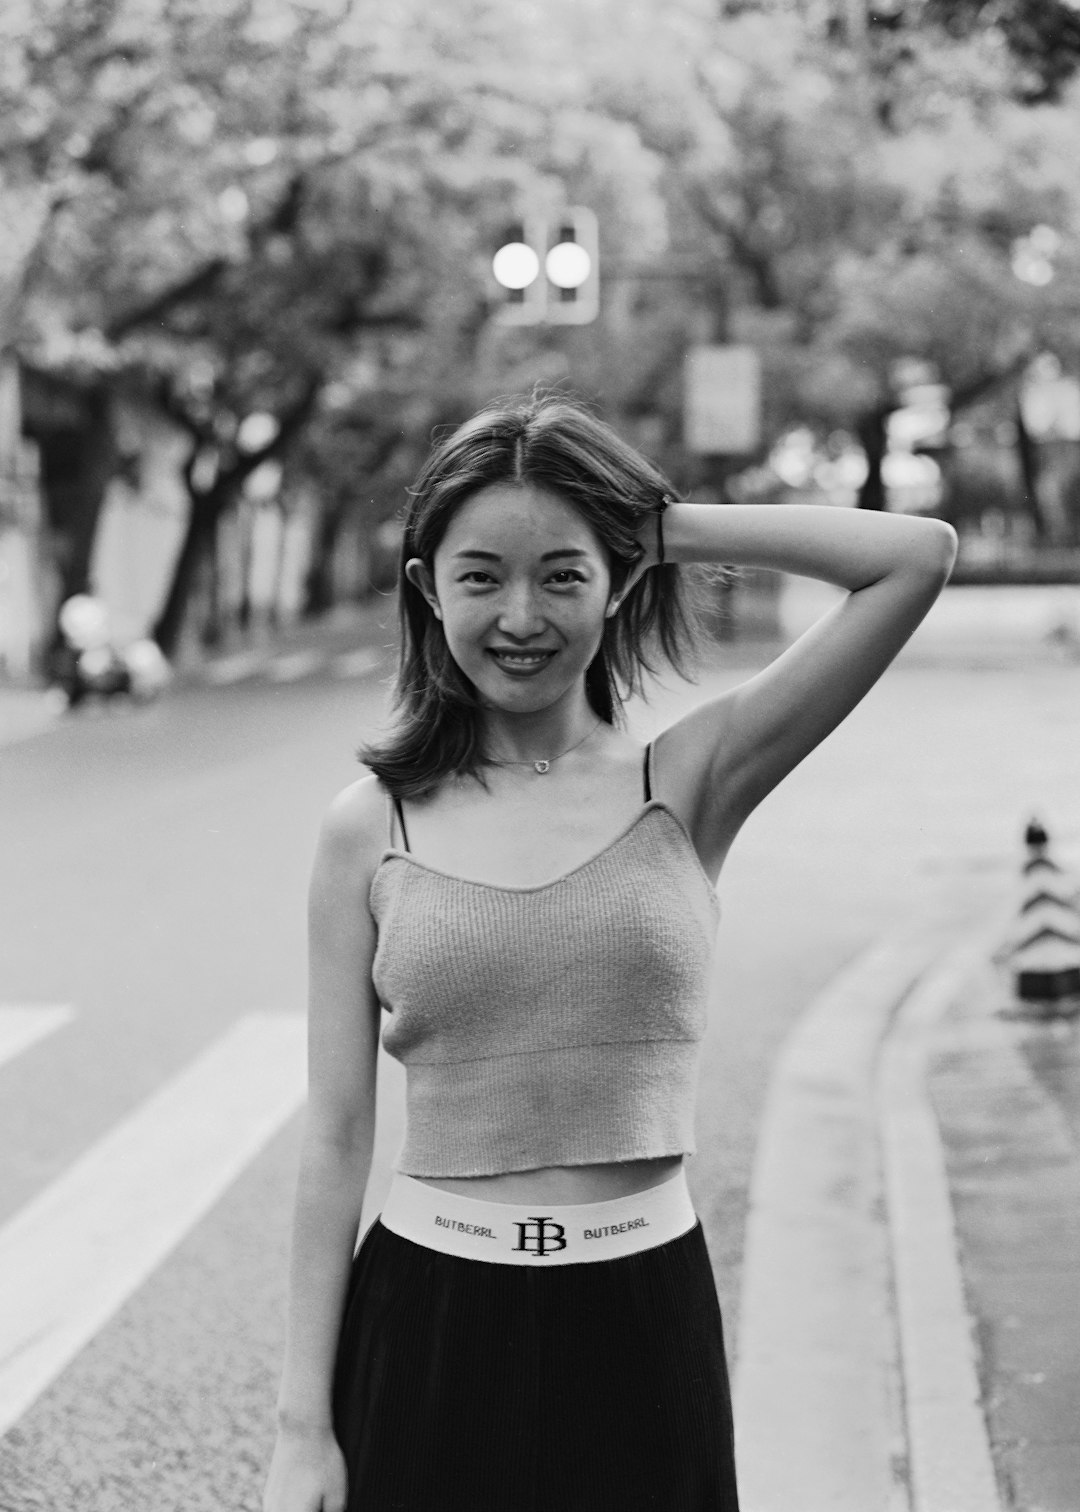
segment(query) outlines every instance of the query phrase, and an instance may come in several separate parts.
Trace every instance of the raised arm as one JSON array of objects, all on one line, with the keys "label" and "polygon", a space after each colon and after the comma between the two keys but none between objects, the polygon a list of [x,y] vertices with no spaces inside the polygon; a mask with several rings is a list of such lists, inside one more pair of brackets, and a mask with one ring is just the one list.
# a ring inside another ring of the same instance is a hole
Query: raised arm
[{"label": "raised arm", "polygon": [[948,578],[957,551],[955,532],[943,521],[824,506],[707,506],[676,503],[663,516],[665,557],[670,561],[722,563],[769,568],[827,581],[848,590],[848,596],[760,673],[722,697],[704,703],[664,733],[657,742],[657,762],[679,794],[705,869],[716,876],[733,836],[749,813],[851,710],[878,679],[929,610]]},{"label": "raised arm", "polygon": [[336,1512],[345,1507],[345,1465],[332,1431],[331,1396],[337,1341],[374,1138],[376,1065],[379,1007],[370,981],[375,932],[366,897],[381,841],[382,806],[371,777],[349,787],[330,808],[319,839],[309,893],[309,1094],[295,1208],[285,1362],[279,1397],[279,1429],[264,1499],[264,1512]]}]

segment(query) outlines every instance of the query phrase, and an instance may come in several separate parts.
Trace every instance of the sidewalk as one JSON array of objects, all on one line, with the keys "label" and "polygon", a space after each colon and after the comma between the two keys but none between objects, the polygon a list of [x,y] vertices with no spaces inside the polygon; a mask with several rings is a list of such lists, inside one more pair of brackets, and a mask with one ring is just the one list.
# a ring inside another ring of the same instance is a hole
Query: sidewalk
[{"label": "sidewalk", "polygon": [[[391,598],[377,598],[365,604],[342,605],[321,619],[291,623],[273,632],[258,626],[247,636],[193,664],[176,670],[177,685],[207,685],[223,687],[258,679],[284,684],[319,674],[348,679],[391,668],[396,648],[395,601]],[[10,685],[0,681],[0,747],[37,735],[55,726],[65,712],[66,702],[58,690]]]},{"label": "sidewalk", "polygon": [[1074,1512],[1080,1505],[1080,1018],[1041,1021],[1017,1016],[1006,976],[983,962],[951,1008],[931,1041],[930,1088],[942,1136],[968,1307],[977,1331],[982,1396],[1003,1505],[1036,1512]]},{"label": "sidewalk", "polygon": [[1039,1021],[1018,1015],[1008,971],[993,958],[1013,924],[1014,902],[953,896],[930,899],[925,913],[862,954],[807,1008],[780,1056],[762,1129],[752,1194],[744,1272],[736,1412],[741,1487],[747,1512],[1076,1512],[1080,1505],[1080,1018]]},{"label": "sidewalk", "polygon": [[288,682],[324,672],[343,677],[363,675],[380,667],[391,665],[397,639],[395,596],[378,596],[364,603],[339,605],[326,615],[313,620],[298,620],[273,631],[260,626],[192,666],[178,669],[178,682],[203,683],[222,687],[261,676],[275,682]]},{"label": "sidewalk", "polygon": [[7,685],[0,681],[0,747],[34,736],[52,727],[62,715],[66,701],[52,690]]},{"label": "sidewalk", "polygon": [[[901,660],[908,665],[947,663],[972,668],[1080,663],[1080,585],[948,585],[901,654]],[[779,604],[780,627],[785,640],[793,639],[842,598],[844,591],[808,578],[785,578]]]}]

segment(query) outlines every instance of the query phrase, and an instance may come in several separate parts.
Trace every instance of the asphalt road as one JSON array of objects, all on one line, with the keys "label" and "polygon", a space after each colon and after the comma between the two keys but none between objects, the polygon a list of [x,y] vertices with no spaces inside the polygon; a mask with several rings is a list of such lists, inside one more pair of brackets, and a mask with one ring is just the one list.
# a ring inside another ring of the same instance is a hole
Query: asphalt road
[{"label": "asphalt road", "polygon": [[[248,1015],[302,1011],[304,888],[318,819],[330,796],[356,773],[353,750],[383,709],[379,680],[318,678],[179,691],[156,708],[70,722],[0,752],[0,1004],[68,1007],[71,1015],[0,1064],[0,1254],[6,1233],[118,1130],[129,1136],[110,1171],[140,1145],[147,1107]],[[734,1353],[742,1229],[758,1119],[775,1051],[802,1008],[847,960],[941,886],[991,897],[1007,886],[1019,863],[1021,830],[1036,809],[1066,852],[1080,850],[1080,668],[1034,649],[1028,662],[968,670],[953,657],[902,659],[854,715],[749,821],[719,888],[724,909],[692,1182],[708,1233]],[[86,1341],[0,1439],[0,1510],[258,1509],[281,1349],[288,1228],[301,1122],[285,1100],[219,1197],[164,1244],[168,1252],[130,1280],[120,1309],[85,1331]],[[760,654],[721,652],[697,686],[659,690],[652,708],[634,710],[634,726],[647,737],[695,701],[753,671]],[[40,1264],[26,1261],[29,1282],[60,1256],[77,1268],[64,1293],[72,1309],[114,1261],[66,1232],[42,1227]],[[127,1221],[134,1237],[147,1224],[149,1203],[133,1204]],[[0,1336],[0,1384],[12,1349]]]}]

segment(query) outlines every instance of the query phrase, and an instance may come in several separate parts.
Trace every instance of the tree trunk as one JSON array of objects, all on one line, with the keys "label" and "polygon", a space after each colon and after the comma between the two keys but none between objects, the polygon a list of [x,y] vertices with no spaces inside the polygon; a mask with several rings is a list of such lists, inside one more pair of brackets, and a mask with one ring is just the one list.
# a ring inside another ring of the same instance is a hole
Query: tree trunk
[{"label": "tree trunk", "polygon": [[860,488],[857,502],[859,508],[884,511],[888,502],[883,475],[883,464],[887,449],[887,435],[886,422],[891,411],[890,407],[881,406],[865,413],[859,419],[856,429],[858,438],[863,448],[867,464],[867,476]]},{"label": "tree trunk", "polygon": [[345,508],[342,499],[323,506],[314,536],[311,560],[305,575],[302,614],[304,618],[317,618],[334,606],[334,559],[345,515]]},{"label": "tree trunk", "polygon": [[[52,540],[59,583],[59,605],[73,595],[92,592],[91,567],[96,536],[106,492],[116,467],[116,446],[111,423],[109,390],[103,384],[88,390],[53,384],[56,392],[46,395],[32,377],[27,385],[32,395],[24,428],[40,446],[42,498]],[[58,626],[54,625],[46,655],[51,660],[63,642]]]},{"label": "tree trunk", "polygon": [[207,612],[203,623],[200,627],[200,643],[204,649],[215,649],[222,643],[224,636],[224,609],[222,601],[220,533],[217,524],[209,533],[205,553],[207,596]]},{"label": "tree trunk", "polygon": [[1024,509],[1032,523],[1036,542],[1045,542],[1048,533],[1040,499],[1039,484],[1040,462],[1037,446],[1026,425],[1021,405],[1018,400],[1015,411],[1016,447],[1021,477],[1021,501]]},{"label": "tree trunk", "polygon": [[230,481],[217,482],[207,493],[192,493],[192,506],[186,531],[174,566],[172,580],[162,609],[151,631],[152,636],[166,657],[171,658],[175,655],[180,639],[187,607],[198,573],[211,548],[218,522],[231,500],[233,492]]},{"label": "tree trunk", "polygon": [[206,553],[213,543],[218,524],[226,510],[235,502],[246,479],[265,461],[286,451],[311,415],[319,392],[319,382],[311,377],[296,402],[282,417],[276,437],[261,450],[241,455],[226,471],[219,473],[210,488],[200,492],[193,485],[198,449],[203,438],[201,429],[189,421],[188,427],[196,444],[186,468],[186,479],[191,501],[191,512],[164,605],[151,632],[153,638],[167,657],[173,656],[179,643],[187,604]]}]

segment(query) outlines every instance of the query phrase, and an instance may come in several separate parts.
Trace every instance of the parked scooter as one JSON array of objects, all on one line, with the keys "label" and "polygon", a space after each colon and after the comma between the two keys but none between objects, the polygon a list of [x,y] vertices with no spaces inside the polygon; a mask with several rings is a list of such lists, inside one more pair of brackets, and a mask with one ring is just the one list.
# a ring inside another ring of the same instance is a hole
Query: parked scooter
[{"label": "parked scooter", "polygon": [[64,602],[58,616],[62,643],[54,657],[53,669],[55,681],[66,695],[69,708],[75,708],[91,697],[106,701],[120,695],[138,702],[150,702],[160,694],[171,679],[171,668],[155,642],[143,637],[119,646],[113,638],[106,605],[92,595],[78,593]]}]

